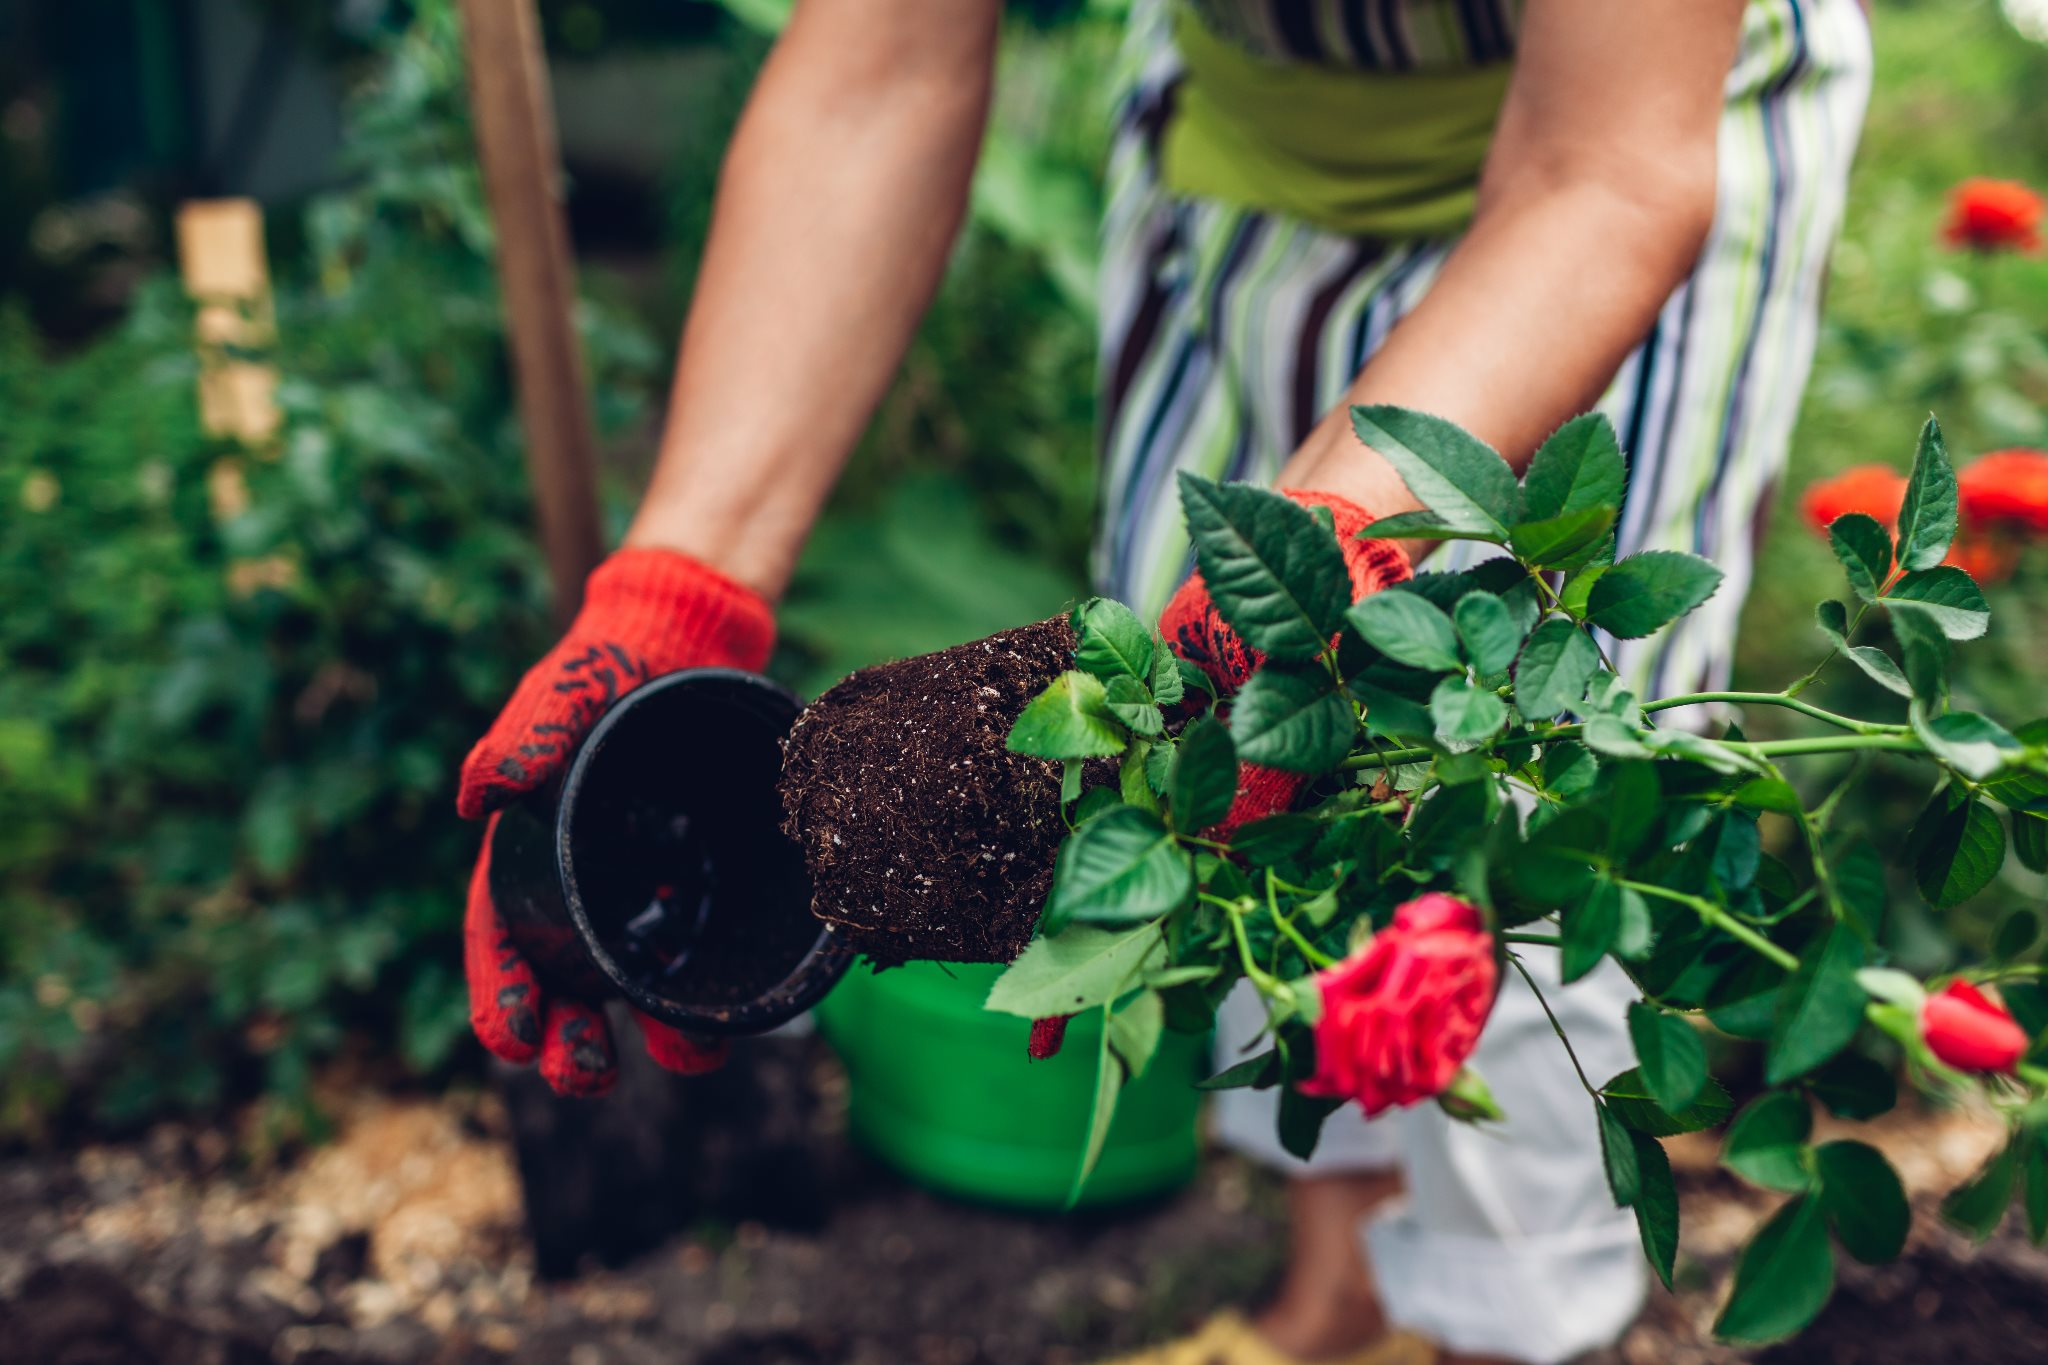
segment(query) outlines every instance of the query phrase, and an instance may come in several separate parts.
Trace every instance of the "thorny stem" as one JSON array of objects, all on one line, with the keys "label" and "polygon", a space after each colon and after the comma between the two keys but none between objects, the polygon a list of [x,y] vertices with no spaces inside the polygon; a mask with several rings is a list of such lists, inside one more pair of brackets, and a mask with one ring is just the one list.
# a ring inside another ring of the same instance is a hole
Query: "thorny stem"
[{"label": "thorny stem", "polygon": [[1522,963],[1518,955],[1511,952],[1506,954],[1507,959],[1527,984],[1564,1048],[1582,1086],[1598,1105],[1601,1101],[1600,1093],[1591,1083],[1566,1033],[1534,979]]},{"label": "thorny stem", "polygon": [[1799,966],[1797,958],[1710,900],[1649,883],[1617,879],[1615,885],[1688,906],[1705,922],[1742,942],[1787,971],[1795,970]]}]

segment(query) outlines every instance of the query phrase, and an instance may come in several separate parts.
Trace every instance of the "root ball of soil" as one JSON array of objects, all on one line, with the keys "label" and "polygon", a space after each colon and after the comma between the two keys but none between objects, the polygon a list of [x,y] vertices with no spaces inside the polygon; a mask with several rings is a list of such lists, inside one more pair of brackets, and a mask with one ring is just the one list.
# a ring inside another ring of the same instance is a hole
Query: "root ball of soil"
[{"label": "root ball of soil", "polygon": [[926,655],[860,670],[825,693],[800,716],[786,742],[781,788],[787,832],[804,851],[814,889],[813,913],[840,926],[846,939],[881,965],[908,961],[1009,962],[1027,946],[1049,889],[1056,852],[1066,828],[1060,814],[1060,765],[1007,751],[1007,732],[1025,704],[1071,664],[1076,639],[1062,616]]}]

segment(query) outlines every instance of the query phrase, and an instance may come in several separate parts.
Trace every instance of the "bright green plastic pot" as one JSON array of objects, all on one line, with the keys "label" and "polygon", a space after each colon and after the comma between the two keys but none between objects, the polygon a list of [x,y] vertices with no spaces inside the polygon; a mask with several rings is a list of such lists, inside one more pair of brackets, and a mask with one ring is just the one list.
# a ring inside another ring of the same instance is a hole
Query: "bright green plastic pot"
[{"label": "bright green plastic pot", "polygon": [[[914,1181],[955,1195],[1015,1207],[1049,1209],[1067,1207],[1090,1124],[1100,1046],[1100,1011],[1074,1018],[1059,1056],[1039,1063],[1026,1058],[1027,1021],[981,1009],[1001,966],[915,963],[877,974],[858,964],[817,1008],[817,1017],[846,1067],[850,1085],[850,1124],[856,1140]],[[1168,1032],[1146,1073],[1124,1088],[1101,1158],[1077,1202],[1098,1205],[1162,1194],[1190,1180],[1198,1164],[1198,1080],[1207,1073],[1207,1039]]]}]

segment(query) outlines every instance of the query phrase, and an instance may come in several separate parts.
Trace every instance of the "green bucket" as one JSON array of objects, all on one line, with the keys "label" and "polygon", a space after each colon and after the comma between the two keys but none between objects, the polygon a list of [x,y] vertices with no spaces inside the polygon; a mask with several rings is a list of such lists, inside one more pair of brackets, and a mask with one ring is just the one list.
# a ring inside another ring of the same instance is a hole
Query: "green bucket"
[{"label": "green bucket", "polygon": [[[1101,1033],[1099,1010],[1074,1018],[1059,1056],[1037,1063],[1026,1057],[1027,1021],[981,1009],[1001,966],[915,963],[876,974],[859,964],[816,1009],[821,1026],[843,1061],[850,1081],[850,1124],[856,1140],[911,1179],[951,1194],[1012,1207],[1048,1209],[1067,1207],[1091,1120]],[[1198,1099],[1193,1083],[1208,1073],[1207,1038],[1167,1032],[1146,1073],[1125,1087],[1096,1169],[1080,1193],[1079,1205],[1100,1205],[1161,1194],[1188,1182],[1198,1166]]]}]

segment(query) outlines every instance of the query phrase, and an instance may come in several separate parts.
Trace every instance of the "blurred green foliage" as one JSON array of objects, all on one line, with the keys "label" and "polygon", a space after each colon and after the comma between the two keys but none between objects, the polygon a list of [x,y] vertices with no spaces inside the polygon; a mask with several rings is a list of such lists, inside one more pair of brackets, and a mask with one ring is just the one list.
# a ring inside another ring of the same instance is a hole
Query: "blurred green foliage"
[{"label": "blurred green foliage", "polygon": [[[118,333],[77,354],[51,358],[17,313],[0,328],[0,495],[7,529],[0,543],[0,1061],[0,1128],[32,1133],[73,1115],[114,1123],[263,1089],[275,1134],[304,1118],[313,1065],[357,1037],[421,1070],[442,1065],[467,1025],[455,928],[477,833],[451,816],[453,767],[545,638],[545,612],[507,384],[497,301],[448,8],[435,3],[395,40],[351,116],[355,184],[308,209],[318,279],[288,279],[279,289],[282,432],[253,451],[205,436],[197,425],[191,313],[171,280],[149,286]],[[636,331],[591,315],[585,328],[604,411],[627,417],[653,377],[656,352]]]}]

